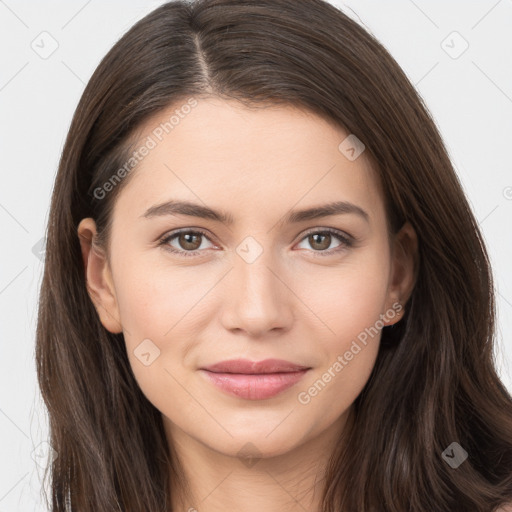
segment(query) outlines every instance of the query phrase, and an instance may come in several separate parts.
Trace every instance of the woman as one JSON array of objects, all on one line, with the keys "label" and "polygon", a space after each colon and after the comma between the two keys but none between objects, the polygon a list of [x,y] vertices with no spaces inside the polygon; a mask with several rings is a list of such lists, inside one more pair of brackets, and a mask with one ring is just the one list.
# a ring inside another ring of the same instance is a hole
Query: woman
[{"label": "woman", "polygon": [[51,462],[52,511],[255,511],[496,511],[512,500],[512,399],[497,375],[492,356],[495,333],[495,303],[491,269],[481,233],[429,112],[396,62],[372,36],[336,8],[320,0],[203,0],[166,3],[134,25],[103,59],[85,89],[66,139],[52,198],[37,331],[38,380],[49,411],[51,443],[56,455]]}]

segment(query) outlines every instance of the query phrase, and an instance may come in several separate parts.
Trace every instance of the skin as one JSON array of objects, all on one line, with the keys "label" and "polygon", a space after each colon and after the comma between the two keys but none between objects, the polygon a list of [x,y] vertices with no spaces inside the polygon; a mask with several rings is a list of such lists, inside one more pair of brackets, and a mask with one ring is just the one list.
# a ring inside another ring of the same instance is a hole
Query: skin
[{"label": "skin", "polygon": [[[400,300],[404,305],[413,290],[418,238],[409,223],[389,243],[382,192],[364,153],[352,162],[337,148],[349,133],[311,113],[289,106],[250,110],[233,100],[200,99],[197,105],[137,166],[115,203],[109,259],[92,244],[97,229],[92,218],[83,219],[78,228],[89,292],[104,327],[111,332],[123,332],[130,364],[143,393],[162,414],[169,443],[176,448],[192,493],[172,500],[176,510],[210,512],[230,510],[282,512],[319,510],[324,468],[347,423],[355,400],[368,380],[377,358],[380,331],[306,405],[298,401],[298,394],[308,390],[348,350],[361,332],[372,326]],[[224,393],[205,379],[198,368],[231,358],[265,359],[280,358],[312,368],[296,386],[266,400],[247,400]],[[186,215],[143,218],[147,208],[171,199],[187,200],[232,214],[234,225]],[[289,211],[336,201],[348,201],[364,208],[370,221],[351,213],[290,224],[279,223]],[[208,235],[188,241],[176,237],[166,244],[178,250],[195,251],[198,256],[186,257],[166,251],[157,241],[177,228],[203,229]],[[351,248],[335,237],[311,239],[305,232],[312,229],[333,228],[358,239]],[[258,258],[249,264],[236,250],[248,235],[263,249]],[[161,352],[148,367],[133,353],[146,338]],[[171,115],[176,105],[150,119],[141,129],[140,142]],[[252,465],[238,455],[243,446],[259,459]],[[384,320],[384,326],[398,322],[400,316]],[[322,251],[332,250],[329,256],[317,255]]]}]

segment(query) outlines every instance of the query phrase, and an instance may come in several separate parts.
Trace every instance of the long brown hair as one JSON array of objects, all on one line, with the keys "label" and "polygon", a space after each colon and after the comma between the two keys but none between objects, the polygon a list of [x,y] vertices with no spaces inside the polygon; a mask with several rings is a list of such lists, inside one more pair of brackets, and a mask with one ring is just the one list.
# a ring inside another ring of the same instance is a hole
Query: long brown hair
[{"label": "long brown hair", "polygon": [[[300,106],[337,124],[362,141],[382,182],[391,234],[407,221],[414,227],[420,244],[416,285],[400,322],[383,330],[378,357],[370,378],[354,405],[355,416],[347,440],[335,450],[326,474],[322,511],[442,512],[457,511],[488,512],[512,499],[512,399],[497,374],[492,356],[495,337],[495,300],[491,269],[483,238],[430,113],[398,64],[373,36],[335,7],[321,0],[203,0],[167,2],[136,23],[104,57],[87,85],[73,118],[62,154],[51,201],[44,272],[39,302],[36,355],[39,385],[49,413],[51,444],[57,455],[51,461],[51,511],[170,511],[170,480],[181,484],[182,474],[164,432],[161,414],[142,394],[131,371],[122,334],[112,334],[103,327],[88,293],[77,230],[81,218],[93,217],[106,247],[115,199],[129,179],[128,175],[103,198],[95,192],[129,160],[135,133],[146,119],[172,104],[211,95],[262,107],[279,104]],[[468,453],[468,458],[454,470],[441,454],[455,441]]]}]

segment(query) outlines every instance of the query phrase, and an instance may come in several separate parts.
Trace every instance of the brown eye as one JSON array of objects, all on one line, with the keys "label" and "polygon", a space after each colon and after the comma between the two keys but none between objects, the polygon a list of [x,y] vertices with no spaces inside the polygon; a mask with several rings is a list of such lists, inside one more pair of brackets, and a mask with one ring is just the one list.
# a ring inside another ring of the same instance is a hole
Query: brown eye
[{"label": "brown eye", "polygon": [[[164,247],[164,249],[182,256],[198,256],[202,251],[200,250],[203,240],[209,240],[205,233],[199,231],[183,230],[166,236],[159,241],[159,245]],[[172,244],[176,239],[176,245]]]},{"label": "brown eye", "polygon": [[322,233],[317,233],[309,235],[308,239],[310,242],[312,247],[321,250],[325,250],[329,248],[331,241],[331,235]]},{"label": "brown eye", "polygon": [[197,250],[201,245],[201,240],[202,234],[190,233],[180,233],[177,237],[178,242],[180,246],[184,249],[191,250]]},{"label": "brown eye", "polygon": [[[316,253],[315,256],[329,256],[352,247],[354,242],[350,236],[331,228],[322,230],[310,231],[302,240],[302,242],[307,241],[308,246],[313,249],[313,253]],[[339,242],[337,246],[329,249],[333,240],[333,239]]]}]

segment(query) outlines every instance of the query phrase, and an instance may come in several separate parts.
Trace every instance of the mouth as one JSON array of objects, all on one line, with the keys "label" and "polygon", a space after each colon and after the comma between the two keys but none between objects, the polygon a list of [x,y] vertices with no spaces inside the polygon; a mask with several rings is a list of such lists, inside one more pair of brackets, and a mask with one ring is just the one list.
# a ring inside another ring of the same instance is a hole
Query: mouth
[{"label": "mouth", "polygon": [[213,384],[221,390],[237,397],[250,400],[261,400],[270,398],[288,389],[300,381],[311,368],[289,362],[284,360],[270,359],[258,362],[254,362],[247,360],[238,359],[218,363],[205,368],[201,368],[200,372]]}]

